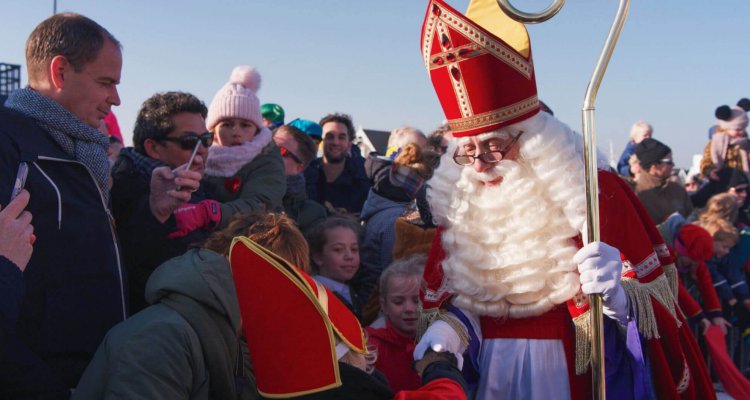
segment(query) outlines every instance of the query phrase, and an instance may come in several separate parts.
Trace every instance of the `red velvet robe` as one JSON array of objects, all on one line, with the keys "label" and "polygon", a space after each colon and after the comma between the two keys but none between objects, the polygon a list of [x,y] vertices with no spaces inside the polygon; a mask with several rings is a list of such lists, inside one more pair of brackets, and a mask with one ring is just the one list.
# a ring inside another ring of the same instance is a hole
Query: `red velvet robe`
[{"label": "red velvet robe", "polygon": [[[638,284],[651,287],[663,280],[664,271],[663,267],[674,263],[673,259],[645,209],[627,184],[615,174],[600,170],[598,174],[601,241],[619,249],[623,263],[623,279],[637,279]],[[655,393],[659,399],[685,398],[690,399],[715,399],[715,394],[711,380],[697,344],[681,313],[672,314],[657,298],[649,296],[659,338],[644,339],[643,347],[651,366],[651,375]],[[442,307],[451,296],[441,265],[446,256],[441,241],[442,229],[439,229],[433,243],[425,271],[426,287],[420,293],[423,303],[423,310],[428,313]],[[576,352],[569,347],[574,346],[574,326],[560,319],[563,332],[568,331],[561,338],[566,346],[572,399],[590,398],[590,391],[578,384],[584,375],[574,376],[570,354]],[[494,337],[534,338],[534,332],[539,332],[532,323],[511,320],[506,327],[496,321],[492,329]],[[573,319],[588,312],[588,298],[577,295],[567,302],[567,309]],[[675,293],[664,294],[676,308]],[[502,332],[511,330],[516,331],[508,334]],[[525,319],[531,321],[538,317]]]}]

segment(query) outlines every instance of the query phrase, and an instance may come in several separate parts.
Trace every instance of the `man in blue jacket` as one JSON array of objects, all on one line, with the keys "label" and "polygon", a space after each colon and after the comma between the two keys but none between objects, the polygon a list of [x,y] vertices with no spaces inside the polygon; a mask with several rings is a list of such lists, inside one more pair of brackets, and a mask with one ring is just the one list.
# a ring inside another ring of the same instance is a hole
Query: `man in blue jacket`
[{"label": "man in blue jacket", "polygon": [[[120,252],[109,206],[109,164],[107,156],[108,139],[96,129],[112,107],[120,104],[118,92],[122,62],[120,44],[108,31],[93,21],[81,15],[66,13],[52,16],[37,26],[27,40],[26,51],[29,87],[14,92],[0,109],[0,205],[7,205],[19,170],[23,164],[29,168],[25,186],[30,195],[27,211],[33,216],[36,239],[34,252],[24,272],[25,293],[17,322],[0,356],[0,398],[68,398],[106,331],[127,316],[124,272],[120,259]],[[163,167],[152,176],[151,212],[164,218],[190,197],[189,191],[198,188],[200,173],[189,171],[174,172]],[[186,189],[177,192],[177,185]]]},{"label": "man in blue jacket", "polygon": [[309,198],[323,205],[327,202],[334,208],[342,208],[350,213],[359,214],[367,197],[371,184],[365,173],[364,166],[364,160],[352,142],[355,136],[355,130],[351,119],[348,115],[335,113],[325,116],[320,122],[323,133],[323,156],[312,161],[304,172],[307,193]]}]

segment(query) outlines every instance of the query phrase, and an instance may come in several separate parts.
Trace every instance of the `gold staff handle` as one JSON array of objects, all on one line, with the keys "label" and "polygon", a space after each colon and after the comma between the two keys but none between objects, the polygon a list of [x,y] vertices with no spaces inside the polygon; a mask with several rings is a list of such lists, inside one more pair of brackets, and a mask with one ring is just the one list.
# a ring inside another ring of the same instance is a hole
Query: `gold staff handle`
[{"label": "gold staff handle", "polygon": [[549,7],[542,11],[537,13],[529,13],[521,11],[512,5],[509,0],[496,0],[501,9],[508,15],[520,22],[527,24],[541,23],[551,18],[557,14],[563,6],[566,0],[554,0],[552,4]]},{"label": "gold staff handle", "polygon": [[[586,193],[587,201],[587,239],[589,243],[600,240],[597,168],[597,158],[594,117],[594,105],[598,90],[627,16],[629,8],[629,0],[620,0],[617,12],[587,88],[582,109],[585,173],[587,189]],[[593,394],[595,399],[606,399],[602,303],[600,295],[593,295],[589,297],[592,333],[592,372]],[[519,10],[510,4],[509,0],[496,0],[501,9],[508,15],[518,21],[525,23],[537,23],[545,21],[553,17],[561,8],[566,0],[556,0],[546,9],[538,13],[526,13]]]}]

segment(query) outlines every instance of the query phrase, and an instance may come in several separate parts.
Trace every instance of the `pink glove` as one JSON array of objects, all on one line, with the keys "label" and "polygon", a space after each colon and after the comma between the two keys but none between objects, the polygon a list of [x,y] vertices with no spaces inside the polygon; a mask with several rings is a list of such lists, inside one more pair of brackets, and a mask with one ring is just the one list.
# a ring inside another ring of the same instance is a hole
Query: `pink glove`
[{"label": "pink glove", "polygon": [[221,219],[220,203],[214,200],[204,200],[194,204],[188,203],[184,204],[174,211],[176,222],[177,230],[169,234],[166,238],[171,239],[183,237],[195,230],[200,228],[211,230],[217,226]]}]

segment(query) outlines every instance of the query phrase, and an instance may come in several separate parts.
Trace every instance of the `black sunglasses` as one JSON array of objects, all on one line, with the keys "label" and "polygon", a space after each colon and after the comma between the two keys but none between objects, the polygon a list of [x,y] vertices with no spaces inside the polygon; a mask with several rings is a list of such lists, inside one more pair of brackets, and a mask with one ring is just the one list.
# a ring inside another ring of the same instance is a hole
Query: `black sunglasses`
[{"label": "black sunglasses", "polygon": [[476,159],[479,159],[486,163],[490,163],[491,164],[500,162],[508,153],[524,132],[522,131],[512,139],[502,150],[490,151],[473,156],[469,155],[459,155],[458,153],[459,149],[457,148],[454,154],[453,159],[456,163],[463,166],[472,165]]},{"label": "black sunglasses", "polygon": [[196,146],[197,142],[200,141],[204,147],[208,148],[212,145],[214,137],[214,133],[207,131],[200,135],[193,132],[188,132],[182,136],[176,137],[168,137],[160,139],[159,141],[166,141],[178,143],[181,149],[188,150],[193,150]]},{"label": "black sunglasses", "polygon": [[279,146],[280,152],[283,158],[284,157],[288,156],[291,158],[296,162],[301,165],[305,165],[304,164],[296,155],[286,148],[281,146]]}]

